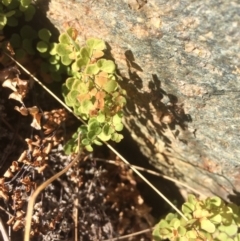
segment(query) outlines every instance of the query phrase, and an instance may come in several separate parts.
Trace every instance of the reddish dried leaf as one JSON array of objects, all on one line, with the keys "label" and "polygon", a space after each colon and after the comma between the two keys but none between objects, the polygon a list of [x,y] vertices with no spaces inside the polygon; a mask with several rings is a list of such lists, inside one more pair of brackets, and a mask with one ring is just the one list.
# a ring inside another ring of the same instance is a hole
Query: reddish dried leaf
[{"label": "reddish dried leaf", "polygon": [[105,72],[100,72],[95,78],[95,82],[98,87],[102,88],[108,81],[108,74]]}]

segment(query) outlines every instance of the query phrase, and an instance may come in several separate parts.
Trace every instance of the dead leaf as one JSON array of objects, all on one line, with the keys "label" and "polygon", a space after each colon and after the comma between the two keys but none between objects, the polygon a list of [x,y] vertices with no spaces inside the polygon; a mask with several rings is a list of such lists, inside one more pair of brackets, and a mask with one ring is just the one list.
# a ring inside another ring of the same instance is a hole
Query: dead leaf
[{"label": "dead leaf", "polygon": [[21,113],[23,116],[27,116],[28,114],[29,113],[27,108],[22,106],[23,107],[18,108],[20,107],[16,106],[15,105],[14,109]]},{"label": "dead leaf", "polygon": [[12,80],[13,79],[7,79],[3,82],[2,86],[8,88],[9,88],[15,92],[17,92],[17,90],[16,86],[17,82]]},{"label": "dead leaf", "polygon": [[22,97],[18,92],[14,92],[9,95],[9,99],[13,99],[17,101],[18,101],[23,104]]}]

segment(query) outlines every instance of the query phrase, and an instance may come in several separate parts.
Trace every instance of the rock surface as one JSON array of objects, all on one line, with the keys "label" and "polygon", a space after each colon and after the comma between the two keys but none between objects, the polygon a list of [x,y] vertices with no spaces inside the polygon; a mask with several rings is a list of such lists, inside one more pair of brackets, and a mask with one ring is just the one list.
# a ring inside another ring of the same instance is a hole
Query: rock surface
[{"label": "rock surface", "polygon": [[40,9],[47,12],[47,16],[60,32],[64,31],[68,26],[76,27],[80,34],[79,40],[83,42],[90,37],[100,37],[109,44],[112,56],[117,64],[123,80],[120,85],[128,91],[128,104],[126,110],[125,124],[140,147],[142,152],[147,156],[152,164],[164,173],[183,181],[207,195],[215,194],[227,199],[236,197],[240,191],[240,141],[239,137],[240,121],[240,6],[239,0],[226,1],[214,0],[190,1],[168,0],[78,0],[74,1],[56,0],[39,2]]}]

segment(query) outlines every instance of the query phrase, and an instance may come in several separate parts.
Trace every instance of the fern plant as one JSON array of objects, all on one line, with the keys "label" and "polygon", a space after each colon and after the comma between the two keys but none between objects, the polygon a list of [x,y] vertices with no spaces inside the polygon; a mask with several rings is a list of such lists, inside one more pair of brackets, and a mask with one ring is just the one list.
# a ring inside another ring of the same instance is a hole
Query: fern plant
[{"label": "fern plant", "polygon": [[235,241],[240,241],[239,226],[240,228],[240,207],[236,205],[231,203],[227,204],[222,200],[218,197],[210,197],[204,200],[199,200],[193,195],[189,195],[187,201],[182,206],[182,211],[187,220],[177,214],[170,213],[155,226],[153,233],[154,240],[158,241],[168,239],[171,241]]}]

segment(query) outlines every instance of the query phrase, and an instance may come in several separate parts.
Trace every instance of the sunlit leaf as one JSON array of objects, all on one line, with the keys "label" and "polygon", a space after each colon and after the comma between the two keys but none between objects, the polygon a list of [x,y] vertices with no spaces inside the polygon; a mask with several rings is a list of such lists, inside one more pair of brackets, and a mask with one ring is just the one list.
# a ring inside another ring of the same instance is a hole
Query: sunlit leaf
[{"label": "sunlit leaf", "polygon": [[234,224],[232,224],[227,226],[223,225],[219,226],[218,229],[218,230],[226,233],[227,235],[232,236],[236,234],[238,230],[238,226]]},{"label": "sunlit leaf", "polygon": [[64,33],[60,35],[59,38],[59,42],[62,44],[67,45],[71,45],[71,40],[68,34]]},{"label": "sunlit leaf", "polygon": [[195,209],[195,207],[192,203],[186,202],[182,205],[182,209],[183,213],[190,213],[194,211]]},{"label": "sunlit leaf", "polygon": [[87,151],[92,152],[93,150],[92,146],[90,145],[86,145],[85,148]]},{"label": "sunlit leaf", "polygon": [[122,123],[118,123],[114,125],[115,130],[118,131],[122,131],[124,127]]},{"label": "sunlit leaf", "polygon": [[107,73],[114,73],[115,71],[116,66],[115,65],[113,61],[104,59],[101,59],[97,61],[97,64],[99,68],[103,71]]},{"label": "sunlit leaf", "polygon": [[103,88],[106,92],[110,93],[114,91],[117,87],[118,85],[116,81],[114,80],[109,80],[105,85],[104,83]]},{"label": "sunlit leaf", "polygon": [[104,41],[103,41],[99,39],[93,38],[91,38],[86,41],[88,46],[89,47],[93,49],[99,50],[103,50],[106,49],[106,45],[105,45]]},{"label": "sunlit leaf", "polygon": [[101,113],[99,113],[98,117],[97,115],[97,120],[99,123],[103,123],[104,122],[106,117],[105,118],[105,114]]},{"label": "sunlit leaf", "polygon": [[71,53],[72,50],[70,46],[69,48],[69,45],[63,43],[59,43],[56,47],[56,52],[61,56],[67,55]]},{"label": "sunlit leaf", "polygon": [[85,72],[86,74],[90,74],[91,76],[91,74],[95,75],[99,72],[99,68],[98,68],[97,64],[89,64],[86,69]]},{"label": "sunlit leaf", "polygon": [[118,133],[113,133],[111,137],[111,141],[112,140],[118,143],[123,139],[123,135]]},{"label": "sunlit leaf", "polygon": [[204,219],[200,221],[200,225],[201,229],[202,229],[208,232],[208,233],[212,233],[215,232],[216,229],[214,224],[210,221],[208,219]]},{"label": "sunlit leaf", "polygon": [[82,47],[80,51],[81,57],[83,58],[87,58],[89,61],[92,55],[92,49],[91,49],[87,47]]},{"label": "sunlit leaf", "polygon": [[48,49],[48,44],[47,43],[43,41],[39,41],[37,44],[37,50],[42,53],[46,52]]},{"label": "sunlit leaf", "polygon": [[69,58],[68,55],[63,55],[65,56],[61,56],[61,61],[63,65],[67,66],[71,64],[72,63],[72,59]]},{"label": "sunlit leaf", "polygon": [[99,141],[95,139],[93,142],[95,144],[99,146],[102,146],[103,145],[102,142]]},{"label": "sunlit leaf", "polygon": [[104,52],[100,50],[94,50],[92,56],[92,58],[96,59],[100,58],[104,56]]},{"label": "sunlit leaf", "polygon": [[103,131],[97,136],[101,139],[99,140],[106,141],[107,141],[111,139],[111,135],[106,135]]}]

